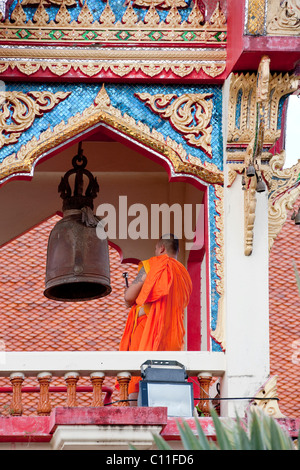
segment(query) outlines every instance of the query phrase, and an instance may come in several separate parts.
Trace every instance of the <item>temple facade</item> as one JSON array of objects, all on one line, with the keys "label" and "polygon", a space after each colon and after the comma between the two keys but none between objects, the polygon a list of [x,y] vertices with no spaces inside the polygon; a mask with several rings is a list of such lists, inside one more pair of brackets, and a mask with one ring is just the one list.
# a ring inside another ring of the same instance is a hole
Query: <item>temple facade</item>
[{"label": "temple facade", "polygon": [[[299,227],[294,223],[298,209],[300,190],[300,163],[285,167],[286,114],[290,95],[299,93],[300,9],[298,0],[130,0],[0,0],[0,102],[1,298],[4,312],[0,352],[0,400],[3,410],[0,417],[0,448],[21,448],[29,443],[35,449],[127,449],[130,442],[140,449],[153,449],[152,433],[160,433],[176,448],[179,444],[174,418],[169,416],[166,407],[129,407],[127,386],[132,376],[140,375],[144,361],[177,361],[183,365],[192,384],[200,421],[207,434],[214,438],[209,410],[214,405],[221,417],[243,416],[255,406],[276,417],[294,438],[299,430],[299,399],[295,397],[292,415],[281,411],[274,365],[269,363],[275,347],[269,320],[275,287],[269,285],[271,250],[278,245],[283,228],[295,210],[289,233],[294,233],[295,261],[299,271]],[[59,181],[72,166],[72,159],[81,152],[87,157],[87,167],[97,179],[100,188],[94,202],[94,214],[105,219],[109,248],[112,293],[101,299],[69,303],[46,299],[43,294],[48,234],[63,213]],[[128,313],[122,303],[125,270],[132,281],[140,261],[152,257],[156,239],[170,230],[179,237],[180,261],[190,273],[194,289],[185,314],[185,347],[183,351],[119,352],[118,347]],[[299,340],[293,338],[292,364],[299,364]],[[90,399],[78,399],[79,392],[89,394]],[[289,389],[288,377],[284,375],[284,388]],[[15,275],[22,266],[25,275]],[[35,394],[36,406],[29,395]],[[297,317],[297,308],[289,315]]]}]

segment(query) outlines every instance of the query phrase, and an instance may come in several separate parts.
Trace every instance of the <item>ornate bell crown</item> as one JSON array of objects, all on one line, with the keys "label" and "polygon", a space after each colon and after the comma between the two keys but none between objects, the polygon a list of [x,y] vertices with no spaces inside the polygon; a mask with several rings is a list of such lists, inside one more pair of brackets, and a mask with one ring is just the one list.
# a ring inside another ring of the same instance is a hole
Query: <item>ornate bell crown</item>
[{"label": "ornate bell crown", "polygon": [[[72,161],[73,169],[67,171],[61,179],[61,181],[58,187],[58,191],[63,201],[63,211],[74,209],[80,210],[84,207],[89,207],[93,210],[93,201],[96,197],[99,191],[99,187],[96,176],[95,178],[90,171],[86,169],[87,159],[83,154],[82,144],[80,141],[78,148],[78,153],[73,157]],[[74,189],[72,194],[70,182],[70,177],[75,174]],[[85,192],[84,191],[84,176],[87,178],[88,182]]]}]

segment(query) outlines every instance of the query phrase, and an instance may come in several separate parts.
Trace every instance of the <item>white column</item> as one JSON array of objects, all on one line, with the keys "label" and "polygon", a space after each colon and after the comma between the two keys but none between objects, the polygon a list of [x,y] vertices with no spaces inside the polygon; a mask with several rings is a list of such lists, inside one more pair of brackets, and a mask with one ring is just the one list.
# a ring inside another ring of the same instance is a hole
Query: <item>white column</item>
[{"label": "white column", "polygon": [[[225,304],[226,326],[226,362],[227,366],[222,388],[222,397],[251,397],[267,379],[269,375],[269,310],[268,299],[269,295],[268,280],[268,209],[267,192],[256,195],[257,199],[255,218],[253,245],[253,250],[251,256],[244,256],[244,196],[241,183],[241,177],[238,176],[232,186],[225,189]],[[222,415],[235,416],[235,409],[241,416],[248,403],[246,400],[231,401],[222,401]]]},{"label": "white column", "polygon": [[[253,250],[250,256],[244,255],[244,193],[241,182],[241,176],[238,175],[232,186],[228,188],[227,157],[226,152],[227,130],[227,105],[229,93],[229,77],[224,86],[223,110],[224,166],[224,254],[225,258],[224,269],[225,310],[226,322],[226,370],[221,387],[221,398],[230,398],[252,397],[269,377],[269,291],[268,268],[269,261],[268,242],[268,192],[256,193],[257,202],[256,206],[254,227]],[[241,417],[248,404],[248,400],[221,400],[221,415],[234,417],[236,410]]]}]

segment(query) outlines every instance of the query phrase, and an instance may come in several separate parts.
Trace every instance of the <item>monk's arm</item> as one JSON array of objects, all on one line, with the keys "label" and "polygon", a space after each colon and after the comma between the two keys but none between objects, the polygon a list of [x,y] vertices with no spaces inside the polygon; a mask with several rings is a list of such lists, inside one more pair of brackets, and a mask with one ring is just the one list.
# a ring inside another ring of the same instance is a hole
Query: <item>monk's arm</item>
[{"label": "monk's arm", "polygon": [[124,298],[126,307],[131,307],[135,302],[135,301],[138,296],[146,278],[146,273],[144,268],[142,267],[138,273],[136,277],[132,283],[125,291]]}]

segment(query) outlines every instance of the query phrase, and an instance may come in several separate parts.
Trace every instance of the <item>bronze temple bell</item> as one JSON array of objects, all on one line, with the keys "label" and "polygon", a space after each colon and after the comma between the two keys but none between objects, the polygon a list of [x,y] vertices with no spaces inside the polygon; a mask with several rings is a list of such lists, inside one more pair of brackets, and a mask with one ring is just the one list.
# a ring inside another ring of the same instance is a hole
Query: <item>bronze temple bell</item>
[{"label": "bronze temple bell", "polygon": [[[101,239],[97,236],[96,229],[99,220],[93,213],[93,202],[99,190],[97,179],[86,169],[87,160],[82,151],[80,143],[78,153],[72,160],[73,169],[69,170],[62,178],[57,190],[63,200],[63,217],[55,226],[51,232],[48,243],[45,288],[44,295],[50,299],[60,301],[82,301],[94,299],[106,296],[111,292],[110,281],[109,251],[107,238]],[[70,187],[69,178],[75,174],[73,195]],[[87,187],[84,195],[84,175],[87,180]]]}]

